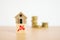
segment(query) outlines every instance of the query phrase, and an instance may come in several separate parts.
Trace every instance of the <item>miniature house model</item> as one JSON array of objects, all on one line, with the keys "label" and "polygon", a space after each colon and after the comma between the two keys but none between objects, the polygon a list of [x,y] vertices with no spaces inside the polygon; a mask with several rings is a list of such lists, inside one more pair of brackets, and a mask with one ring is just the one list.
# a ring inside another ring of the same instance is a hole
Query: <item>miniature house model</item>
[{"label": "miniature house model", "polygon": [[27,18],[21,11],[19,14],[15,16],[16,22],[16,24],[26,24],[26,20]]}]

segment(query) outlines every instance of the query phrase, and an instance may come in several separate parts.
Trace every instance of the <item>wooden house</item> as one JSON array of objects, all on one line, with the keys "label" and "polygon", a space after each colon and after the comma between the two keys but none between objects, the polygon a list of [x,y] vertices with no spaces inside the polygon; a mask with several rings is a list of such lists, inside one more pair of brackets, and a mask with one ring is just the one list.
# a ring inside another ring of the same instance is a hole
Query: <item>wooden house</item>
[{"label": "wooden house", "polygon": [[15,16],[16,22],[16,24],[26,24],[26,21],[27,17],[21,12]]}]

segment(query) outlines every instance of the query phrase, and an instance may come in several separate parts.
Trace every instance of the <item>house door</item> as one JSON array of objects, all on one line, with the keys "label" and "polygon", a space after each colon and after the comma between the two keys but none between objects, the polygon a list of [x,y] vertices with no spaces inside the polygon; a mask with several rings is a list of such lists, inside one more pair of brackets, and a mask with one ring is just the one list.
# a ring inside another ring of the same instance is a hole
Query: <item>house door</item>
[{"label": "house door", "polygon": [[22,24],[22,19],[20,19],[20,24]]}]

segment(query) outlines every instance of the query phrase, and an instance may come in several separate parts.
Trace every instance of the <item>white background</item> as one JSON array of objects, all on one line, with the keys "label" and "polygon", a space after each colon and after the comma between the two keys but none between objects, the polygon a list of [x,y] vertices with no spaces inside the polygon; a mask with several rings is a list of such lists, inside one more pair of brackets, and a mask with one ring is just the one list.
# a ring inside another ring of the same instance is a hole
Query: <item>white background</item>
[{"label": "white background", "polygon": [[43,21],[44,22],[48,22],[49,24],[49,26],[60,26],[60,0],[0,0],[0,26],[15,26],[16,25],[15,22],[15,18],[14,18],[19,12],[23,12],[27,17],[27,25],[31,25],[31,17],[34,16],[38,16],[38,24],[41,25]]}]

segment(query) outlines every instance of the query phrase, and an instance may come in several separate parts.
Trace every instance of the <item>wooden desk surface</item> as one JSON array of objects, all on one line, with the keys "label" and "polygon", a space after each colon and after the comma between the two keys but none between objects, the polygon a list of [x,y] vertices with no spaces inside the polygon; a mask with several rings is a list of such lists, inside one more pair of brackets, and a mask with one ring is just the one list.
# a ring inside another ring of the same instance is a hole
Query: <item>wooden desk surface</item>
[{"label": "wooden desk surface", "polygon": [[25,31],[23,31],[16,33],[16,27],[0,27],[0,40],[16,40],[17,37],[17,40],[60,40],[60,27],[49,27],[48,29],[42,28],[43,29],[38,29],[32,28],[34,29],[30,28],[29,28]]}]

